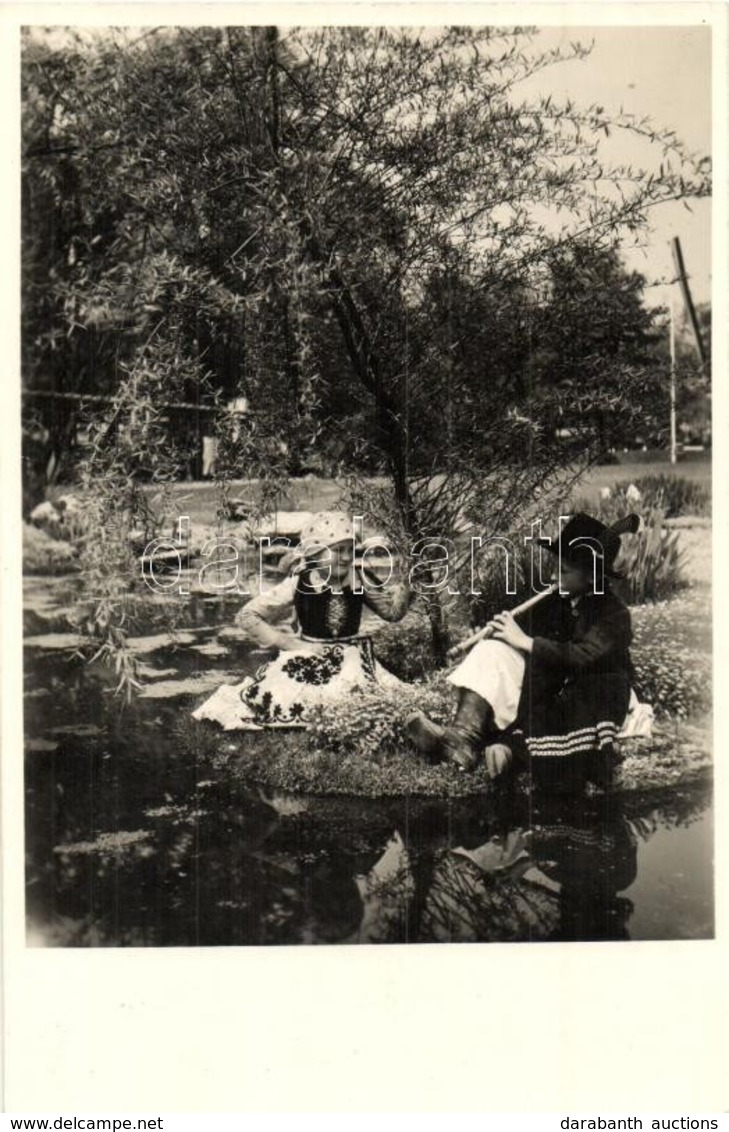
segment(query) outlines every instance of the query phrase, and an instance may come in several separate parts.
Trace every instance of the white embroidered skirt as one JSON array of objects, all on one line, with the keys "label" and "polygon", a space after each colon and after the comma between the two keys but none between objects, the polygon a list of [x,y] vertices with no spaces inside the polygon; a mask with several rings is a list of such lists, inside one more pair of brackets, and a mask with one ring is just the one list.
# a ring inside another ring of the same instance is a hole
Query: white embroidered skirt
[{"label": "white embroidered skirt", "polygon": [[320,655],[300,650],[283,651],[275,659],[259,668],[255,674],[236,685],[222,685],[192,715],[197,720],[211,720],[221,724],[225,730],[258,730],[272,728],[305,728],[307,724],[307,711],[313,707],[338,701],[346,697],[356,688],[373,683],[396,688],[401,682],[376,661],[370,638],[364,637],[327,644]]}]

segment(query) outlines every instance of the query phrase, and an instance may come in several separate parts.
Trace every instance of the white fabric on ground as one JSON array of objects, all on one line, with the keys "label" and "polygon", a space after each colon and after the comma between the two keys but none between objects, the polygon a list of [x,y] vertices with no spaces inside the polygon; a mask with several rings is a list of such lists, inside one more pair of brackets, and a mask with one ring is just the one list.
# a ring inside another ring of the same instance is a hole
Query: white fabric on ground
[{"label": "white fabric on ground", "polygon": [[639,701],[634,691],[631,691],[628,713],[617,738],[650,738],[652,734],[652,727],[654,719],[654,711],[651,705]]}]

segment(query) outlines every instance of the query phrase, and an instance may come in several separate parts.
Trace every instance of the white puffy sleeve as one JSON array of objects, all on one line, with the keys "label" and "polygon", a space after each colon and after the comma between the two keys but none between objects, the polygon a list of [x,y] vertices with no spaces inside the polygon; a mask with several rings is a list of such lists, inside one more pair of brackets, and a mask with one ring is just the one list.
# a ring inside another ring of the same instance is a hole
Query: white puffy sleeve
[{"label": "white puffy sleeve", "polygon": [[270,625],[283,626],[287,623],[293,628],[296,622],[294,603],[297,582],[296,577],[289,577],[272,587],[264,590],[252,598],[237,614],[235,620],[240,629],[256,637],[262,626]]},{"label": "white puffy sleeve", "polygon": [[404,583],[389,584],[386,589],[381,586],[376,576],[367,570],[360,570],[360,577],[364,593],[364,602],[384,620],[392,622],[400,621],[406,614],[412,601],[413,596],[408,586]]}]

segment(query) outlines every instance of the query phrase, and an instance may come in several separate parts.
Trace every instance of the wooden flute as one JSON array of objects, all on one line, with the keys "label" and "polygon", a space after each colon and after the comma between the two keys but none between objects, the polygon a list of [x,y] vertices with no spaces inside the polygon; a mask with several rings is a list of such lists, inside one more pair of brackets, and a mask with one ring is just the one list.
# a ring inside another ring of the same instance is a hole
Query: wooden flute
[{"label": "wooden flute", "polygon": [[[467,650],[480,641],[492,637],[495,630],[488,624],[452,647],[447,654],[448,658],[452,659]],[[556,583],[526,600],[511,610],[512,616],[517,617],[547,597],[557,592],[559,587]]]}]

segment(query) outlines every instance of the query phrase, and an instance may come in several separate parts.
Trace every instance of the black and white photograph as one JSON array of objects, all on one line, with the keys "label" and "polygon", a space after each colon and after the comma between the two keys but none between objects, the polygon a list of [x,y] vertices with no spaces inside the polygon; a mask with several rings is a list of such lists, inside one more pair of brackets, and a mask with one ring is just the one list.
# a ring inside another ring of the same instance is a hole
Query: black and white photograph
[{"label": "black and white photograph", "polygon": [[152,25],[141,6],[127,27],[28,23],[21,31],[21,353],[25,943],[35,949],[237,948],[350,944],[532,944],[714,940],[715,934],[712,756],[712,27],[699,24],[459,25],[240,24]]}]

